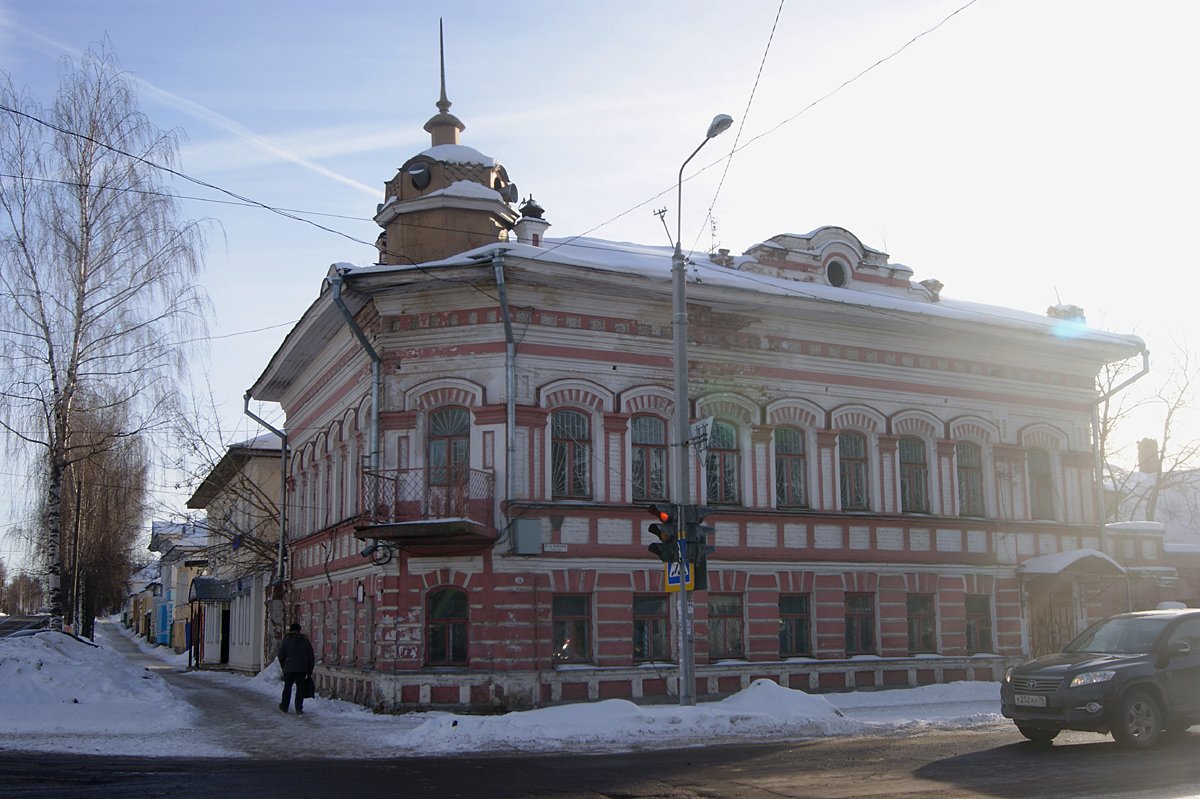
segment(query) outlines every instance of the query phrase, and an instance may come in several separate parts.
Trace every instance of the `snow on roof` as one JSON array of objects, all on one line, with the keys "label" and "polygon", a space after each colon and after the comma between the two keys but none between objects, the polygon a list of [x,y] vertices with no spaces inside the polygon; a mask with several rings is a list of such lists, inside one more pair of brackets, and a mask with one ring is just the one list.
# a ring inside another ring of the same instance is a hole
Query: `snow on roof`
[{"label": "snow on roof", "polygon": [[273,450],[278,451],[280,447],[280,438],[276,434],[267,432],[253,438],[231,444],[229,448]]},{"label": "snow on roof", "polygon": [[475,181],[462,180],[451,183],[447,188],[428,193],[425,197],[444,196],[466,197],[502,201],[502,196],[496,191]]},{"label": "snow on roof", "polygon": [[420,155],[436,161],[454,163],[469,163],[480,164],[491,167],[496,166],[498,162],[494,159],[469,146],[458,144],[443,144],[434,146],[421,152]]},{"label": "snow on roof", "polygon": [[[869,283],[856,283],[851,287],[837,287],[815,282],[809,283],[731,269],[714,262],[707,253],[693,253],[689,257],[705,285],[782,296],[788,296],[848,306],[894,311],[973,324],[986,324],[1073,339],[1144,349],[1144,342],[1138,336],[1101,331],[1070,320],[1051,319],[1039,314],[998,306],[952,299],[943,294],[937,303],[915,298],[915,294],[903,296],[872,291]],[[508,256],[607,272],[658,277],[665,281],[670,279],[672,247],[609,241],[585,237],[545,238],[541,247],[512,242],[484,246],[441,260],[415,265],[406,264],[361,266],[348,271],[347,277],[476,264],[481,255],[490,254],[499,246]]]},{"label": "snow on roof", "polygon": [[1127,522],[1120,522],[1108,523],[1105,525],[1106,529],[1126,533],[1134,533],[1163,534],[1165,528],[1162,523],[1149,521],[1129,521]]},{"label": "snow on roof", "polygon": [[1024,574],[1052,575],[1061,573],[1069,567],[1081,561],[1093,558],[1108,564],[1118,573],[1124,573],[1125,569],[1108,555],[1093,549],[1081,549],[1050,554],[1027,559],[1020,564],[1019,571]]}]

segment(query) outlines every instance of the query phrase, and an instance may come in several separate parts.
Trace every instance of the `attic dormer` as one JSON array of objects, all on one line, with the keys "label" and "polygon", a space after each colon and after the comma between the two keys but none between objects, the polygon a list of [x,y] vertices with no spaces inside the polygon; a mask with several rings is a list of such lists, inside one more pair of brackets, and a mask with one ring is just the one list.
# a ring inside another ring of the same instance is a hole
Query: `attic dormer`
[{"label": "attic dormer", "polygon": [[926,287],[912,283],[913,270],[904,265],[890,263],[887,253],[866,246],[851,232],[841,227],[825,226],[804,234],[780,234],[747,249],[743,257],[735,260],[737,269],[780,279],[926,299],[934,301]]}]

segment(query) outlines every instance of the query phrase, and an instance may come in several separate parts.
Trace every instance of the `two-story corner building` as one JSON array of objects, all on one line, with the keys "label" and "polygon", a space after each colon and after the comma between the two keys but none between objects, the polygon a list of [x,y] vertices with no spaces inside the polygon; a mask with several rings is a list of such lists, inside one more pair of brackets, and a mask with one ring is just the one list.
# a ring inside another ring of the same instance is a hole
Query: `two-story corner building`
[{"label": "two-story corner building", "polygon": [[194,579],[187,594],[198,626],[195,637],[197,665],[218,665],[255,674],[269,662],[282,635],[280,608],[271,614],[270,586],[277,573],[281,484],[281,441],[272,432],[230,446],[186,503],[189,509],[206,511],[206,551],[210,574]]},{"label": "two-story corner building", "polygon": [[185,652],[192,644],[192,623],[189,593],[193,578],[207,575],[208,563],[206,550],[207,532],[202,524],[153,521],[148,550],[159,554],[160,592],[153,597],[154,641],[160,645],[169,646],[177,653]]},{"label": "two-story corner building", "polygon": [[[962,679],[999,679],[1007,662],[1058,643],[1088,619],[1133,601],[1157,601],[1162,541],[1103,534],[1096,512],[1089,422],[1099,367],[1140,353],[1140,339],[1092,330],[1083,323],[956,300],[840,227],[774,236],[739,255],[692,255],[688,272],[688,407],[673,402],[671,250],[582,238],[548,239],[544,210],[531,199],[514,212],[515,189],[500,163],[463,143],[443,92],[429,148],[410,157],[385,187],[377,265],[334,264],[314,301],[251,389],[254,399],[281,402],[288,419],[291,609],[313,636],[322,691],[373,705],[507,707],[613,697],[668,701],[677,690],[675,629],[661,563],[647,552],[648,504],[670,499],[673,459],[685,458],[695,501],[713,508],[716,550],[708,563],[708,590],[695,593],[696,693],[702,700],[734,691],[762,676],[805,691],[896,686]],[[703,456],[673,443],[670,422],[676,412],[712,421]]]}]

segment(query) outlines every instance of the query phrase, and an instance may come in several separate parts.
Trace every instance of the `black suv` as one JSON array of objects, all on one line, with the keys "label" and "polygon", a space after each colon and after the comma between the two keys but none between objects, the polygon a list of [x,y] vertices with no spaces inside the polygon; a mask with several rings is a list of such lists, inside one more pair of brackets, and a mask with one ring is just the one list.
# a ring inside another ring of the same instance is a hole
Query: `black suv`
[{"label": "black suv", "polygon": [[1059,653],[1040,657],[1008,670],[1001,686],[1002,714],[1014,720],[1020,732],[1033,742],[1048,743],[1063,729],[1111,733],[1119,744],[1144,749],[1157,743],[1164,731],[1178,731],[1200,722],[1200,609],[1162,609],[1118,614],[1093,624]]}]

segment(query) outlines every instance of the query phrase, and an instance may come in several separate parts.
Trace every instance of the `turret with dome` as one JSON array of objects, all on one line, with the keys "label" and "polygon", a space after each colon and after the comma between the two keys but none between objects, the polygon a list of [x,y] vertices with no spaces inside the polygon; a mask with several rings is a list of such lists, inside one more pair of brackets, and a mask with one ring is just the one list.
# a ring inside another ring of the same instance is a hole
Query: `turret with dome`
[{"label": "turret with dome", "polygon": [[418,263],[441,259],[466,250],[507,239],[519,216],[512,206],[517,199],[517,188],[499,162],[475,149],[459,143],[459,135],[466,126],[449,111],[451,104],[446,95],[444,45],[441,49],[441,93],[437,105],[438,111],[423,127],[431,136],[431,147],[408,159],[385,186],[385,196],[374,218],[383,230],[376,242],[380,264]]}]

